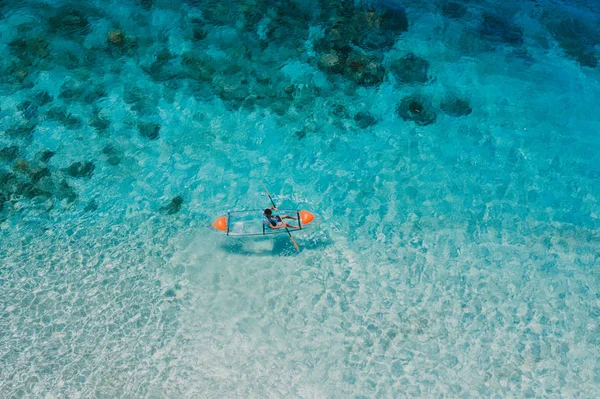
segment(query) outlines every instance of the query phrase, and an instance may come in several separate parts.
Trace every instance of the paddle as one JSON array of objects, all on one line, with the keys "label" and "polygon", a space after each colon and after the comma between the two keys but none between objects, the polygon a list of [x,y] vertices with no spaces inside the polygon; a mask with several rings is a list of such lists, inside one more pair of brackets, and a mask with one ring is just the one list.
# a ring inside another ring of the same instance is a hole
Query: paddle
[{"label": "paddle", "polygon": [[[287,226],[285,228],[287,232],[297,251],[299,252],[299,248],[296,242],[292,236]],[[273,207],[277,208],[267,189],[265,184],[261,182],[266,192],[266,193],[270,200],[273,206]]]}]

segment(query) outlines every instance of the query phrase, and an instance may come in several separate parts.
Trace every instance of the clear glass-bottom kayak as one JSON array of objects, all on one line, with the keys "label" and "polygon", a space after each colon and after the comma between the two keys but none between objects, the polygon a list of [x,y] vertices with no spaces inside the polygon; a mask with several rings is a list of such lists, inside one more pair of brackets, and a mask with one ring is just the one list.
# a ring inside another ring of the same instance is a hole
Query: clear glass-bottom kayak
[{"label": "clear glass-bottom kayak", "polygon": [[[223,216],[218,218],[214,221],[213,226],[217,231],[224,233],[229,236],[258,236],[278,234],[287,234],[286,228],[273,229],[264,224],[263,209],[258,210],[252,210],[230,211],[227,216]],[[283,218],[282,221],[299,227],[297,228],[288,228],[289,233],[314,229],[320,226],[320,218],[307,210],[300,210],[278,209],[277,213],[280,217],[289,216],[296,218],[297,220]]]}]

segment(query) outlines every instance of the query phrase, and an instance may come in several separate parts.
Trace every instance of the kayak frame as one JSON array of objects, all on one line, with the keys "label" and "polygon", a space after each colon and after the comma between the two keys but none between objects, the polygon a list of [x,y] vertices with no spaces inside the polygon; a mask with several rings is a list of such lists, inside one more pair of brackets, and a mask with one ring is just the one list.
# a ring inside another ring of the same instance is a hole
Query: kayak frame
[{"label": "kayak frame", "polygon": [[[230,224],[231,217],[237,214],[247,214],[255,212],[262,215],[265,209],[247,209],[249,210],[229,211],[227,214],[227,222],[226,235],[232,237],[249,237],[266,236],[287,233],[286,229],[270,229],[267,231],[265,224],[260,221],[262,225],[262,233],[236,233],[231,231]],[[316,217],[315,218],[314,222],[304,227],[300,218],[300,210],[296,209],[278,209],[276,212],[286,214],[297,214],[297,221],[300,228],[288,228],[290,233],[312,229],[313,223],[318,227],[320,224],[320,218]]]}]

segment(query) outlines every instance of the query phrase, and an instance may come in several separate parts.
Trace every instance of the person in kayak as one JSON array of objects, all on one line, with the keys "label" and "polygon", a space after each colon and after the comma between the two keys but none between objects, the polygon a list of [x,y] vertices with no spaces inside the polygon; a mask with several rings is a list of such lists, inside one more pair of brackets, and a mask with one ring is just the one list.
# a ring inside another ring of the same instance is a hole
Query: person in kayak
[{"label": "person in kayak", "polygon": [[281,219],[290,219],[297,220],[297,218],[288,215],[276,216],[278,215],[273,215],[272,210],[278,210],[273,205],[272,207],[265,209],[263,215],[263,223],[268,226],[272,229],[289,228],[293,228],[297,229],[300,227],[298,226],[291,225]]}]

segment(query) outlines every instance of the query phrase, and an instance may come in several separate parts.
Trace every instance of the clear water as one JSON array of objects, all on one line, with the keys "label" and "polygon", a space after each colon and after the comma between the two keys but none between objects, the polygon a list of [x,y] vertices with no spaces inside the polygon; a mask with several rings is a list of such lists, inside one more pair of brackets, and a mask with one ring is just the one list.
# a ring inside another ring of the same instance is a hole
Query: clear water
[{"label": "clear water", "polygon": [[[377,2],[374,13],[336,1],[291,2],[253,1],[225,2],[141,0],[79,3],[0,1],[0,200],[0,397],[214,397],[503,397],[595,397],[600,388],[600,155],[599,10],[595,2],[529,2],[403,3],[409,29],[402,31],[402,14],[392,0]],[[210,232],[211,220],[228,210],[269,206],[260,181],[265,181],[279,207],[312,208],[323,218],[322,230],[298,236],[299,254],[286,237],[234,241]],[[357,56],[360,46],[376,64]],[[404,103],[406,121],[396,111]],[[383,71],[367,77],[367,68]],[[465,102],[447,103],[450,95]]]}]

